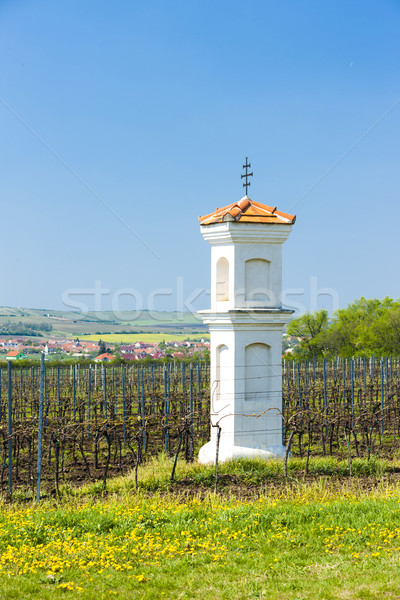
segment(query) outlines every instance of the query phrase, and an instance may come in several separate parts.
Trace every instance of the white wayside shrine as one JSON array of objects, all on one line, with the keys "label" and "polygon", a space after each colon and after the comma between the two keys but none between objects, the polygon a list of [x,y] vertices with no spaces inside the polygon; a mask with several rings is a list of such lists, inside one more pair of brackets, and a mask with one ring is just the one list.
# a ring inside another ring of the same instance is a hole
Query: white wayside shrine
[{"label": "white wayside shrine", "polygon": [[283,309],[281,304],[282,286],[282,245],[289,236],[296,217],[253,201],[247,195],[238,202],[225,207],[199,219],[203,237],[211,246],[211,309],[199,312],[204,322],[209,325],[210,333],[211,370],[210,378],[211,394],[211,440],[200,449],[199,461],[203,463],[215,462],[218,425],[220,429],[219,461],[237,457],[262,457],[283,456],[285,451],[282,438],[282,332],[293,311]]}]

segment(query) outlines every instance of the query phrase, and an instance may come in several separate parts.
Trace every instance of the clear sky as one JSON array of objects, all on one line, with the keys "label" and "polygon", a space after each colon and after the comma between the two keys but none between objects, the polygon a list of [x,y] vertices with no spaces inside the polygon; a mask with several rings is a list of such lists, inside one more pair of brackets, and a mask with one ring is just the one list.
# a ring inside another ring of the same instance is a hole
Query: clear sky
[{"label": "clear sky", "polygon": [[[297,214],[297,222],[284,249],[284,283],[288,304],[298,303],[305,310],[334,303],[343,306],[357,297],[400,297],[399,259],[400,185],[400,2],[396,0],[336,0],[332,2],[288,0],[117,1],[37,0],[0,0],[0,169],[1,227],[0,305],[65,309],[63,301],[81,302],[90,308],[110,309],[114,300],[122,309],[151,306],[163,310],[188,308],[193,297],[209,287],[209,246],[199,233],[197,217],[243,196],[240,177],[244,156],[249,156],[254,172],[250,198]],[[195,308],[208,308],[209,299],[204,291],[194,303]],[[101,296],[84,293],[97,285],[109,291]],[[330,296],[317,300],[316,289],[332,289]]]}]

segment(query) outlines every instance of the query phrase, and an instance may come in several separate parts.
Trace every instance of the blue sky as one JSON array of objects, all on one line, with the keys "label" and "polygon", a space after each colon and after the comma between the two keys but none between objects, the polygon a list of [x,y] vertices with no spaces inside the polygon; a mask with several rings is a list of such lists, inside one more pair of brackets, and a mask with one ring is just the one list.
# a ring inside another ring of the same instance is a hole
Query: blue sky
[{"label": "blue sky", "polygon": [[[369,297],[400,296],[398,223],[400,219],[400,4],[397,0],[361,1],[257,1],[147,2],[7,1],[0,1],[0,178],[2,259],[0,269],[0,305],[63,308],[63,300],[73,297],[93,310],[93,295],[84,293],[96,284],[109,291],[102,296],[100,308],[111,309],[113,296],[119,298],[121,308],[152,305],[161,310],[188,308],[198,293],[194,308],[206,308],[210,302],[205,292],[209,285],[209,247],[200,235],[197,217],[243,196],[240,177],[242,162],[248,155],[255,173],[249,194],[253,199],[297,214],[297,222],[284,249],[284,286],[289,304],[295,302],[305,309],[347,303],[362,295]],[[318,298],[315,290],[332,289],[328,296]]]}]

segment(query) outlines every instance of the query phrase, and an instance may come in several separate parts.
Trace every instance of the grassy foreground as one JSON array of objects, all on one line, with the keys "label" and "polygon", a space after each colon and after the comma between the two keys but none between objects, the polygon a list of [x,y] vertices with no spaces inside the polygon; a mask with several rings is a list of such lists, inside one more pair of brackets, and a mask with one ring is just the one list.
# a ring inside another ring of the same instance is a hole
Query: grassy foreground
[{"label": "grassy foreground", "polygon": [[[325,479],[306,483],[297,482],[284,489],[265,488],[261,496],[243,500],[228,495],[218,496],[209,491],[187,499],[167,491],[149,494],[150,481],[154,490],[158,470],[161,483],[170,470],[164,459],[149,466],[143,473],[138,492],[133,489],[133,477],[111,481],[108,496],[92,500],[99,487],[92,486],[71,492],[59,501],[47,500],[38,506],[29,502],[0,505],[0,598],[71,598],[96,599],[116,597],[141,599],[162,598],[229,599],[333,599],[400,598],[400,487],[380,477],[367,492],[358,478],[338,480],[330,486]],[[201,475],[203,469],[207,480],[208,467],[194,465],[193,472]],[[244,469],[241,464],[224,465],[224,471]],[[261,464],[254,463],[253,472],[261,472]]]}]

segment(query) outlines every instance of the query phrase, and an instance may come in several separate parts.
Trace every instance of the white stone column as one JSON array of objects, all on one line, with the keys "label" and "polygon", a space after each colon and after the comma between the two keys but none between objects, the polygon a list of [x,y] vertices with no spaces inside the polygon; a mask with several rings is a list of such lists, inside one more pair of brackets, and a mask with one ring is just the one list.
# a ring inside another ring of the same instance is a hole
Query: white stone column
[{"label": "white stone column", "polygon": [[200,462],[214,462],[216,454],[217,422],[221,428],[219,457],[221,461],[240,456],[262,456],[266,458],[273,456],[283,456],[285,451],[282,441],[282,329],[291,317],[291,311],[244,310],[221,314],[209,311],[202,311],[201,316],[210,329],[210,352],[211,360],[210,383],[211,411],[211,441],[200,449],[199,458]]},{"label": "white stone column", "polygon": [[[210,381],[211,405],[211,440],[200,449],[199,460],[204,463],[214,462],[216,457],[217,424],[221,428],[219,460],[223,461],[231,458],[257,456],[262,457],[283,456],[285,451],[282,441],[282,331],[294,311],[284,310],[281,304],[282,282],[282,245],[289,235],[295,218],[280,212],[281,217],[276,217],[275,208],[254,204],[247,197],[232,207],[228,221],[208,214],[205,225],[201,224],[201,232],[211,246],[211,309],[199,312],[204,322],[209,325],[211,366]],[[241,221],[240,205],[250,208],[249,217]],[[239,215],[232,220],[231,214]]]}]

